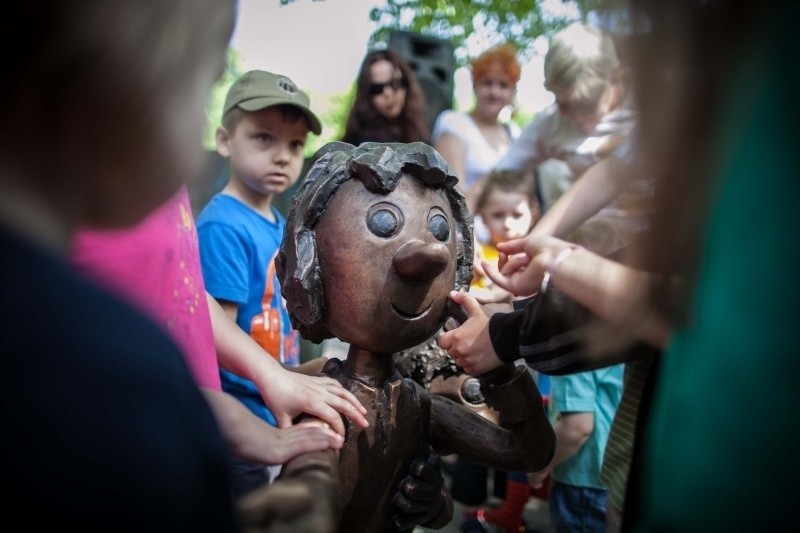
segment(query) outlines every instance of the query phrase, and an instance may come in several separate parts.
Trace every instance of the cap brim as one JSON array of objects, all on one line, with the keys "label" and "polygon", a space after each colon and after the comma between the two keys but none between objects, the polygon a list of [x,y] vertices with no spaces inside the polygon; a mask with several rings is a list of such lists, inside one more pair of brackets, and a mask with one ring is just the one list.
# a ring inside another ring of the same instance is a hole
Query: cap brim
[{"label": "cap brim", "polygon": [[235,106],[247,111],[256,111],[278,105],[291,105],[296,107],[302,111],[307,117],[311,127],[311,131],[316,135],[320,135],[322,130],[322,125],[318,118],[309,108],[294,100],[288,98],[276,97],[257,97],[239,103]]}]

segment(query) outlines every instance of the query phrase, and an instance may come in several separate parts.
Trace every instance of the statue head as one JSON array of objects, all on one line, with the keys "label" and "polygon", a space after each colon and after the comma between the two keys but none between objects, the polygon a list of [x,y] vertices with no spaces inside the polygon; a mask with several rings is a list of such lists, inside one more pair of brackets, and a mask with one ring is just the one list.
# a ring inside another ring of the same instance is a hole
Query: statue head
[{"label": "statue head", "polygon": [[455,187],[457,178],[440,154],[424,143],[364,143],[358,147],[335,141],[324,146],[319,150],[304,182],[293,198],[282,243],[276,262],[277,272],[293,325],[304,338],[316,342],[334,336],[359,348],[375,352],[393,353],[420,343],[431,337],[446,321],[449,291],[467,288],[472,276],[472,218],[460,193]]}]

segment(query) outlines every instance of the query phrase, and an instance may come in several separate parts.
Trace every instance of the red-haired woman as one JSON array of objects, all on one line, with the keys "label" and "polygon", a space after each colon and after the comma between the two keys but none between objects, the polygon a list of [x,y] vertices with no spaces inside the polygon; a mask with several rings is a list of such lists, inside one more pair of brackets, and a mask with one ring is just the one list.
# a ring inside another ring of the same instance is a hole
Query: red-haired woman
[{"label": "red-haired woman", "polygon": [[432,138],[434,146],[454,169],[460,180],[459,186],[466,195],[470,209],[474,207],[469,200],[477,197],[475,187],[499,160],[519,133],[519,129],[514,123],[501,123],[500,114],[503,109],[512,105],[521,71],[516,55],[516,51],[512,45],[504,44],[488,50],[471,62],[475,106],[471,112],[447,110],[440,114],[434,126]]}]

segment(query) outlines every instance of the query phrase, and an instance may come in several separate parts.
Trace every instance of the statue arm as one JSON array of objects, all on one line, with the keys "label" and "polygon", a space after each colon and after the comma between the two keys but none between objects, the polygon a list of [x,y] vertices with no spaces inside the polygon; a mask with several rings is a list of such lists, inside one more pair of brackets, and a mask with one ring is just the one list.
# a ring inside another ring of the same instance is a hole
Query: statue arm
[{"label": "statue arm", "polygon": [[489,406],[500,412],[500,424],[494,424],[467,408],[448,399],[435,395],[431,395],[431,440],[436,451],[443,455],[456,453],[474,462],[502,470],[533,472],[541,470],[549,464],[555,450],[555,434],[544,409],[541,395],[527,369],[507,363],[479,376],[487,396],[486,401]]},{"label": "statue arm", "polygon": [[331,449],[321,451],[309,452],[297,456],[283,465],[280,476],[271,484],[247,494],[236,502],[239,519],[244,533],[253,533],[276,529],[302,531],[316,531],[326,533],[334,533],[341,517],[342,511],[338,458],[338,452]]}]

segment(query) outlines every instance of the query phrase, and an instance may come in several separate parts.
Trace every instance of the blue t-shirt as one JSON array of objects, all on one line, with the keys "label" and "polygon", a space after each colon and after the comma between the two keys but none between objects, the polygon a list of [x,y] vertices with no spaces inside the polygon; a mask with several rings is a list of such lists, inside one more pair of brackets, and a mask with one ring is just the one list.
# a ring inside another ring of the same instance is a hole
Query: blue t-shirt
[{"label": "blue t-shirt", "polygon": [[[197,225],[200,242],[200,257],[206,289],[215,299],[232,302],[238,305],[237,324],[278,361],[289,367],[299,365],[299,334],[292,327],[275,271],[274,262],[283,234],[286,219],[273,207],[275,222],[271,221],[237,199],[225,194],[216,194],[198,216]],[[226,370],[220,371],[223,390],[231,394],[247,405],[255,414],[275,426],[275,419],[266,407],[258,390],[253,382]]]},{"label": "blue t-shirt", "polygon": [[559,413],[594,413],[594,429],[584,444],[575,454],[553,469],[552,478],[556,481],[574,486],[605,489],[599,478],[605,446],[613,419],[621,397],[624,365],[620,364],[597,370],[562,376],[552,376],[550,382],[550,400],[553,409]]}]

